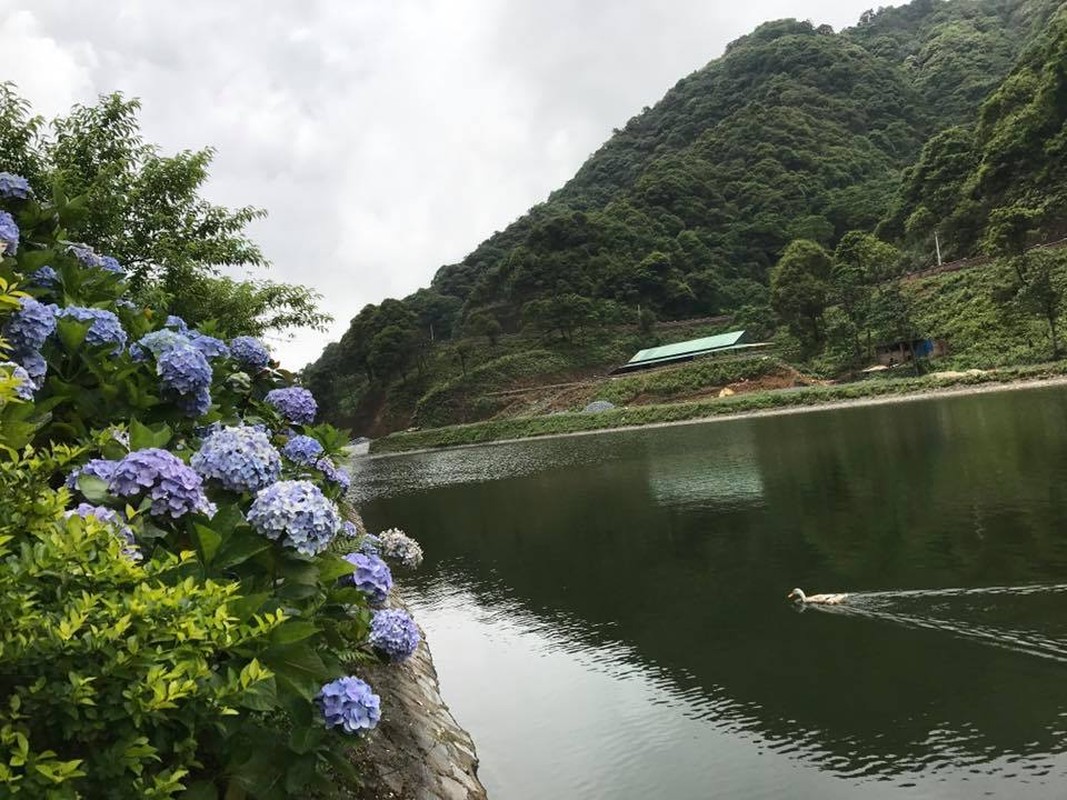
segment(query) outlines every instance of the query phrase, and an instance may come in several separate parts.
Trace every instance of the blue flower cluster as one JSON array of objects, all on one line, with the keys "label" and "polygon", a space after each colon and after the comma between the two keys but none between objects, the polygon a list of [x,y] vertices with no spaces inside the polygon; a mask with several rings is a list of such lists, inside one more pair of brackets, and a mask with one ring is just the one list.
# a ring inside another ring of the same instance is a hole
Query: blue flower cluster
[{"label": "blue flower cluster", "polygon": [[20,308],[9,317],[3,328],[3,336],[16,355],[39,351],[56,327],[56,311],[55,306],[43,304],[31,297],[21,297]]},{"label": "blue flower cluster", "polygon": [[341,519],[336,506],[312,483],[305,480],[287,480],[277,482],[258,492],[246,516],[249,522],[260,534],[311,557],[323,551],[340,529]]},{"label": "blue flower cluster", "polygon": [[0,198],[5,199],[29,199],[32,195],[32,190],[27,180],[20,176],[6,172],[0,172]]},{"label": "blue flower cluster", "polygon": [[178,346],[187,346],[191,344],[188,338],[182,333],[167,329],[161,329],[144,335],[130,347],[130,355],[137,361],[146,361],[150,353],[155,358]]},{"label": "blue flower cluster", "polygon": [[210,410],[212,401],[209,389],[205,388],[189,395],[179,395],[176,400],[176,404],[185,415],[191,418],[197,418],[202,416]]},{"label": "blue flower cluster", "polygon": [[156,516],[169,516],[176,519],[190,513],[199,513],[214,517],[217,508],[206,498],[201,477],[193,470],[168,451],[156,448],[149,448],[130,453],[117,463],[108,483],[109,492],[119,497],[130,498],[145,495],[151,499],[151,513]]},{"label": "blue flower cluster", "polygon": [[270,355],[265,345],[256,338],[248,336],[238,336],[231,340],[230,349],[232,357],[242,366],[251,368],[257,371],[264,369],[270,364]]},{"label": "blue flower cluster", "polygon": [[16,255],[20,236],[19,229],[14,219],[10,213],[0,210],[0,255]]},{"label": "blue flower cluster", "polygon": [[69,489],[76,489],[78,486],[78,479],[83,475],[97,478],[106,482],[110,481],[119,462],[105,459],[92,459],[84,465],[73,470],[67,477],[65,484]]},{"label": "blue flower cluster", "polygon": [[118,261],[114,258],[110,256],[102,256],[96,253],[91,247],[84,245],[70,245],[69,252],[82,264],[87,267],[98,268],[120,275],[125,275],[125,271]]},{"label": "blue flower cluster", "polygon": [[380,549],[381,545],[380,539],[373,534],[365,533],[359,541],[358,552],[369,555],[380,557],[381,555]]},{"label": "blue flower cluster", "polygon": [[372,619],[368,642],[375,649],[381,652],[394,662],[401,662],[411,657],[417,649],[421,638],[417,625],[408,613],[399,609],[383,609],[375,612]]},{"label": "blue flower cluster", "polygon": [[135,561],[141,561],[143,556],[136,543],[133,531],[119,515],[116,511],[105,507],[95,506],[85,503],[81,503],[75,509],[64,512],[65,519],[76,515],[83,519],[94,518],[110,526],[123,543],[123,555]]},{"label": "blue flower cluster", "polygon": [[398,529],[391,529],[383,532],[379,535],[380,549],[381,555],[385,558],[399,562],[405,567],[412,569],[417,568],[423,561],[423,551],[418,542],[408,536],[402,531]]},{"label": "blue flower cluster", "polygon": [[118,260],[110,256],[100,256],[100,266],[107,271],[121,275],[125,275],[125,270],[118,261]]},{"label": "blue flower cluster", "polygon": [[59,281],[59,276],[57,272],[53,267],[47,265],[41,267],[30,274],[29,281],[31,285],[42,287],[53,287],[57,285]]},{"label": "blue flower cluster", "polygon": [[190,339],[192,346],[201,352],[209,360],[217,358],[228,358],[231,354],[230,348],[221,340],[194,330],[190,330],[185,334]]},{"label": "blue flower cluster", "polygon": [[164,325],[165,328],[170,328],[182,334],[187,334],[189,330],[189,327],[185,320],[179,316],[173,315],[168,315],[165,320]]},{"label": "blue flower cluster", "polygon": [[93,346],[101,346],[112,345],[112,352],[116,354],[125,348],[127,339],[126,333],[119,319],[113,312],[103,309],[74,306],[68,306],[55,312],[58,317],[72,319],[83,323],[87,322],[91,323],[86,335],[85,342]]},{"label": "blue flower cluster", "polygon": [[33,381],[28,372],[21,366],[13,362],[8,361],[0,362],[0,367],[5,367],[9,370],[12,377],[20,381],[18,385],[15,389],[15,396],[23,400],[32,400],[36,389]]},{"label": "blue flower cluster", "polygon": [[347,471],[337,467],[331,459],[327,458],[323,458],[318,461],[316,465],[321,471],[324,477],[327,481],[340,487],[343,493],[347,493],[351,484],[351,477]]},{"label": "blue flower cluster", "polygon": [[265,401],[280,412],[287,421],[299,424],[313,424],[317,409],[317,403],[311,392],[302,387],[287,387],[269,391],[265,397]]},{"label": "blue flower cluster", "polygon": [[209,387],[212,379],[211,367],[203,353],[189,345],[179,345],[166,350],[157,358],[157,371],[163,387],[180,395],[194,395],[198,392]]},{"label": "blue flower cluster", "polygon": [[367,683],[358,678],[350,676],[338,679],[323,686],[316,698],[324,717],[326,728],[340,727],[347,733],[357,733],[373,729],[379,723],[381,715],[379,696],[375,694]]},{"label": "blue flower cluster", "polygon": [[387,564],[377,556],[360,552],[346,554],[344,558],[356,567],[349,578],[352,584],[364,594],[372,605],[381,605],[385,601],[393,583],[391,572]]},{"label": "blue flower cluster", "polygon": [[281,457],[266,434],[251,427],[244,426],[223,428],[208,436],[197,453],[193,455],[190,464],[203,478],[216,480],[227,490],[241,492],[252,492],[264,488],[277,480],[281,471]]},{"label": "blue flower cluster", "polygon": [[282,454],[295,463],[309,466],[313,464],[323,452],[323,447],[315,438],[305,435],[293,435],[282,449]]}]

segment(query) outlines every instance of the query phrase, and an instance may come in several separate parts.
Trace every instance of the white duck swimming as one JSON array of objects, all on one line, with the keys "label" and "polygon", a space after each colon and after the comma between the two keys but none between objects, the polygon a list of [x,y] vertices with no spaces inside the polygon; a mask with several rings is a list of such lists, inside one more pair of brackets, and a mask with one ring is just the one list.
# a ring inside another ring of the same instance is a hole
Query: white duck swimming
[{"label": "white duck swimming", "polygon": [[849,595],[845,593],[823,594],[816,594],[808,597],[800,588],[795,588],[787,595],[787,599],[792,599],[798,604],[806,605],[810,604],[821,605],[837,605],[842,603],[847,599]]}]

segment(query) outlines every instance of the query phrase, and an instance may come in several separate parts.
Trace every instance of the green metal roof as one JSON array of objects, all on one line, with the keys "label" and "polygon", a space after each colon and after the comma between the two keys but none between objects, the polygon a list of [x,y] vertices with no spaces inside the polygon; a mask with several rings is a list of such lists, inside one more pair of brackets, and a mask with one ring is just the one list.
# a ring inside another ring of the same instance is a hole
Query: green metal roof
[{"label": "green metal roof", "polygon": [[635,354],[627,363],[631,365],[668,360],[699,355],[741,344],[746,332],[742,330],[651,348],[644,349]]}]

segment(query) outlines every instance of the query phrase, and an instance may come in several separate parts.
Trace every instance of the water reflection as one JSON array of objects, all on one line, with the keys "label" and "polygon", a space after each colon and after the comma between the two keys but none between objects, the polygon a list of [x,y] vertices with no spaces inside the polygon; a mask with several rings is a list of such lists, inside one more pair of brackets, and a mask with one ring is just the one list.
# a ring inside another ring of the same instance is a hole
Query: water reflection
[{"label": "water reflection", "polygon": [[[1067,407],[1059,390],[1045,390],[514,445],[363,461],[358,480],[371,526],[400,525],[425,541],[429,563],[411,585],[433,645],[446,695],[479,744],[489,781],[506,797],[852,797],[859,782],[876,796],[972,797],[985,791],[1031,797],[1057,796],[1056,784],[1067,775],[1065,705],[1059,699],[1064,665],[1019,651],[1029,648],[1055,654],[1067,639],[1067,592],[941,596],[900,595],[898,589],[989,586],[1052,581],[1067,574],[1066,498],[1067,454],[1050,442],[1063,440]],[[881,590],[847,613],[793,613],[782,597],[794,584],[813,590]]]}]

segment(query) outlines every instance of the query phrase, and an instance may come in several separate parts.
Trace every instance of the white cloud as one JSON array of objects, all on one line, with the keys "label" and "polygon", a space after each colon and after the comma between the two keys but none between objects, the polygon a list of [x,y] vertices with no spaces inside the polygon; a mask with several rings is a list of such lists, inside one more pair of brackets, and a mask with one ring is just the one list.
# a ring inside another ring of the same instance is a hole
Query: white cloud
[{"label": "white cloud", "polygon": [[265,207],[270,216],[251,228],[275,266],[271,277],[311,285],[325,295],[324,307],[337,318],[329,334],[304,333],[276,348],[292,368],[314,358],[364,304],[424,287],[440,265],[460,259],[493,231],[502,228],[565,181],[612,131],[688,73],[720,54],[725,44],[766,19],[793,16],[841,26],[857,19],[869,0],[758,0],[739,6],[696,0],[418,0],[270,3],[260,0],[187,0],[181,3],[111,0],[107,3],[71,3],[64,0],[0,0],[0,74],[14,81],[40,112],[50,115],[114,89],[142,98],[144,134],[170,151],[212,145],[219,149],[207,193],[215,202]]}]

